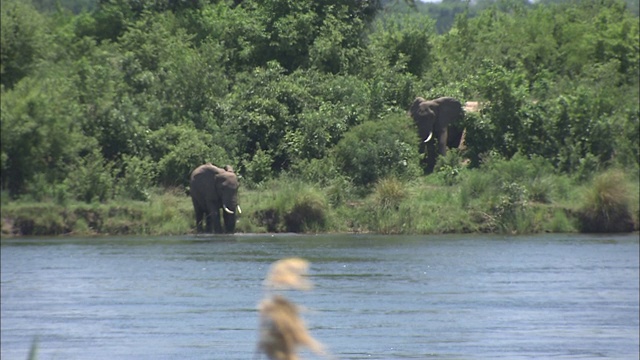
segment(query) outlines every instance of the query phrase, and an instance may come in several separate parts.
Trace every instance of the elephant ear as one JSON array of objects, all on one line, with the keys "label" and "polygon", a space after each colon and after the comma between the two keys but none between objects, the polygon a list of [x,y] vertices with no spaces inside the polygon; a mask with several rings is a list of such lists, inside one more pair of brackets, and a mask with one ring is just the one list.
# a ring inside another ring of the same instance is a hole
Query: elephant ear
[{"label": "elephant ear", "polygon": [[411,105],[409,110],[408,113],[409,116],[414,117],[417,115],[420,116],[419,111],[420,113],[420,105],[425,101],[424,99],[420,97],[416,97],[412,104]]}]

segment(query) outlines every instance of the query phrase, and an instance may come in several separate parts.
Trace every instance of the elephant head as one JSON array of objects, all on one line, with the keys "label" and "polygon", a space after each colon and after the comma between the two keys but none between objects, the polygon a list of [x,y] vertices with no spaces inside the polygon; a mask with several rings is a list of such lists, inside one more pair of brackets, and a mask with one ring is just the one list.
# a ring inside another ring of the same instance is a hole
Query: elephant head
[{"label": "elephant head", "polygon": [[463,132],[461,124],[464,113],[462,105],[458,100],[450,97],[443,97],[432,100],[426,100],[421,97],[417,97],[412,104],[408,112],[413,119],[417,127],[420,140],[420,153],[426,153],[427,168],[432,168],[427,172],[430,172],[435,164],[436,153],[432,145],[427,152],[429,141],[435,137],[438,145],[438,153],[441,155],[446,155],[447,147],[459,147]]},{"label": "elephant head", "polygon": [[223,169],[208,163],[197,167],[191,174],[190,191],[195,213],[197,231],[202,232],[203,219],[206,220],[206,232],[210,232],[223,233],[220,218],[221,211],[225,227],[224,232],[231,233],[235,231],[236,216],[241,213],[237,195],[239,185],[237,177],[232,168],[228,165]]}]

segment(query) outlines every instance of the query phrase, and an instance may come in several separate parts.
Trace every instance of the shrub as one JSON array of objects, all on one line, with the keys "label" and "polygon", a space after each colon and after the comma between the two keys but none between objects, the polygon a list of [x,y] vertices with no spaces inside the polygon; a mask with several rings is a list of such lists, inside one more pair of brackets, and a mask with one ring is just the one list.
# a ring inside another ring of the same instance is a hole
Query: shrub
[{"label": "shrub", "polygon": [[224,162],[228,159],[225,150],[218,146],[210,143],[210,136],[207,134],[198,130],[191,126],[181,126],[169,125],[151,134],[150,138],[151,154],[152,159],[158,162],[156,166],[158,181],[160,185],[168,186],[187,185],[191,171],[196,167],[208,161],[213,163]]},{"label": "shrub", "polygon": [[585,194],[584,202],[579,212],[579,230],[582,232],[630,232],[634,230],[634,223],[630,207],[631,201],[630,190],[627,185],[623,172],[616,170],[610,170],[595,177],[590,187]]},{"label": "shrub", "polygon": [[22,200],[42,202],[52,200],[56,203],[62,205],[66,205],[69,199],[69,195],[67,185],[64,183],[51,183],[44,174],[36,174],[31,181],[27,182],[26,189],[27,187],[27,192],[19,198]]},{"label": "shrub", "polygon": [[451,186],[457,184],[460,180],[460,174],[465,167],[462,152],[458,149],[450,149],[445,156],[440,156],[437,158],[435,168],[438,175],[446,185]]},{"label": "shrub", "polygon": [[144,201],[148,200],[150,195],[149,190],[153,185],[153,181],[156,175],[154,164],[149,158],[143,159],[124,155],[123,159],[124,165],[124,174],[118,181],[118,186],[117,191],[119,195],[125,198],[133,200],[140,200]]},{"label": "shrub", "polygon": [[327,157],[320,159],[312,159],[299,161],[293,165],[289,172],[290,174],[304,182],[312,184],[317,184],[320,186],[325,186],[333,181],[335,178],[340,176],[337,168],[336,168],[332,158]]},{"label": "shrub", "polygon": [[77,163],[72,165],[69,175],[65,181],[66,186],[76,199],[89,203],[95,200],[103,202],[113,197],[114,172],[113,163],[105,161],[102,155],[98,149],[94,149],[94,151],[83,158]]},{"label": "shrub", "polygon": [[344,174],[350,177],[357,186],[369,187],[380,179],[389,176],[395,176],[401,179],[410,179],[416,177],[419,173],[419,160],[416,134],[407,116],[396,114],[378,121],[370,121],[355,127],[345,134],[344,138],[336,145],[334,154],[337,167],[342,170]]},{"label": "shrub", "polygon": [[509,183],[504,182],[501,186],[501,195],[497,198],[497,202],[492,207],[492,212],[501,228],[505,231],[509,231],[518,230],[520,226],[519,222],[522,222],[522,216],[528,205],[527,200],[528,196],[526,188],[520,184],[515,182]]},{"label": "shrub", "polygon": [[246,159],[242,161],[242,171],[248,187],[257,186],[269,179],[272,173],[273,158],[270,151],[258,149],[250,160]]},{"label": "shrub", "polygon": [[465,207],[471,199],[483,196],[496,198],[502,195],[502,183],[516,183],[523,187],[527,194],[527,200],[543,203],[551,203],[555,197],[560,198],[566,198],[569,186],[568,178],[557,175],[553,175],[554,171],[552,165],[545,159],[536,155],[529,159],[517,152],[509,161],[498,155],[484,155],[483,160],[483,166],[477,171],[473,171],[462,177],[461,198]]}]

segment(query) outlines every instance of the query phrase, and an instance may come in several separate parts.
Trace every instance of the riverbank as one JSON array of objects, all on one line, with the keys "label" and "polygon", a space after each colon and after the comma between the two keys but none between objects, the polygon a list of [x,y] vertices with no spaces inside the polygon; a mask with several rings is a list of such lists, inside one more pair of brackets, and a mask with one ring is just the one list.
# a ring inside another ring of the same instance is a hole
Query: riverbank
[{"label": "riverbank", "polygon": [[[239,195],[243,212],[238,221],[236,231],[242,233],[290,232],[301,233],[369,233],[392,234],[497,233],[628,232],[639,229],[638,182],[619,171],[608,171],[580,184],[565,176],[549,175],[509,180],[503,168],[498,176],[485,171],[464,171],[452,177],[442,173],[408,182],[391,179],[383,180],[370,190],[357,189],[343,182],[320,186],[289,179],[275,181],[250,188],[241,188]],[[173,235],[194,233],[194,222],[191,201],[183,189],[154,189],[148,201],[134,201],[123,199],[102,203],[39,201],[2,201],[2,236],[101,235]]]}]

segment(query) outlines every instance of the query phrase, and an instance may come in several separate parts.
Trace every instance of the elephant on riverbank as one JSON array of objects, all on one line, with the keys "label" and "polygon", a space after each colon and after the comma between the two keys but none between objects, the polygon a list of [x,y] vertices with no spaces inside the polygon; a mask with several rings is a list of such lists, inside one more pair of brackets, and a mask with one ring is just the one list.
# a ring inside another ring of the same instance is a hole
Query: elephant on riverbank
[{"label": "elephant on riverbank", "polygon": [[[448,148],[458,148],[461,144],[463,138],[464,130],[462,124],[464,116],[464,112],[462,104],[457,99],[450,97],[443,97],[432,100],[426,100],[421,97],[417,97],[412,104],[408,112],[417,127],[420,140],[419,150],[421,154],[425,154],[424,162],[426,162],[426,167],[425,171],[428,173],[432,172],[435,165],[437,154],[445,156]],[[437,142],[437,153],[435,141],[430,141],[433,137]]]},{"label": "elephant on riverbank", "polygon": [[[236,216],[241,212],[238,202],[237,194],[239,185],[237,176],[231,167],[227,165],[225,168],[220,168],[209,163],[197,167],[191,174],[190,181],[190,193],[192,200],[195,213],[197,232],[218,233],[223,233],[222,223],[220,217],[221,211],[224,222],[224,232],[231,233],[235,232]],[[206,228],[203,230],[203,222],[206,222]]]}]

